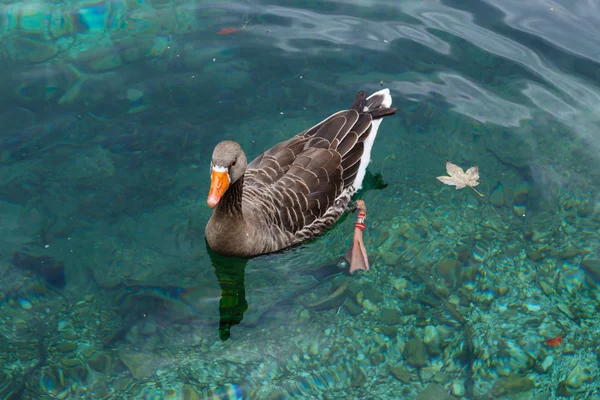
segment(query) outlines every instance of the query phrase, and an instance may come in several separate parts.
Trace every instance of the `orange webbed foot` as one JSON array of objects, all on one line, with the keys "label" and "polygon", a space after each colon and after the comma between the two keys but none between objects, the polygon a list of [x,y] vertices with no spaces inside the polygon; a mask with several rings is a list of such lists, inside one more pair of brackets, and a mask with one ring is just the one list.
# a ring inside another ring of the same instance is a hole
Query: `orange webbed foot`
[{"label": "orange webbed foot", "polygon": [[364,220],[366,217],[366,207],[364,201],[360,200],[357,200],[358,215],[355,224],[354,235],[352,245],[345,257],[350,264],[349,272],[351,274],[358,270],[369,271],[369,264],[367,254],[363,240],[363,231],[365,228]]}]

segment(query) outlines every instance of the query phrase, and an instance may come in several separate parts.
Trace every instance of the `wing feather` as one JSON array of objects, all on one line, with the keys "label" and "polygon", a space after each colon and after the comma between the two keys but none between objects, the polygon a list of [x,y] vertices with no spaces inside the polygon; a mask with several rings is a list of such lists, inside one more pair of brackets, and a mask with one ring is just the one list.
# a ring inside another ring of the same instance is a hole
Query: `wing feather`
[{"label": "wing feather", "polygon": [[373,120],[394,113],[396,109],[386,108],[381,104],[383,96],[377,96],[367,100],[365,91],[361,91],[357,95],[351,108],[336,113],[312,127],[287,140],[276,145],[259,156],[248,165],[244,183],[253,188],[254,198],[247,200],[254,205],[254,209],[265,214],[265,220],[270,221],[281,231],[293,234],[323,218],[343,190],[353,183],[358,171],[365,147],[364,141],[369,137]]}]

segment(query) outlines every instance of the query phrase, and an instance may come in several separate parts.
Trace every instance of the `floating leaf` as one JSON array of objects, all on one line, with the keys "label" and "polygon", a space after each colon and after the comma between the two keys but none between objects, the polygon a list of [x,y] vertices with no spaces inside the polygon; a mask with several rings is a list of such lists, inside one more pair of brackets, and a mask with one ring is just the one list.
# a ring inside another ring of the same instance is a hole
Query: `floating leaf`
[{"label": "floating leaf", "polygon": [[478,166],[471,167],[465,173],[463,169],[447,160],[446,163],[446,169],[449,176],[440,176],[436,178],[446,185],[452,185],[456,186],[456,190],[461,189],[467,186],[471,187],[473,190],[481,196],[484,196],[473,187],[479,185],[479,177]]}]

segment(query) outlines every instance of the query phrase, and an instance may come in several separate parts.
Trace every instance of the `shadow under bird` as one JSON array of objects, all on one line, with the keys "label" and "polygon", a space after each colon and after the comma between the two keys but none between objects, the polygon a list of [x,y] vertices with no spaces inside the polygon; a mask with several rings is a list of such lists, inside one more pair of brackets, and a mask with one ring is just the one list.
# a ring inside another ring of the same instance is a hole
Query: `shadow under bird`
[{"label": "shadow under bird", "polygon": [[[249,163],[240,145],[232,141],[223,141],[215,146],[211,163],[211,183],[207,203],[214,211],[206,227],[206,237],[208,244],[213,251],[225,256],[245,258],[278,251],[313,238],[327,231],[342,215],[348,208],[351,198],[362,186],[374,141],[382,119],[395,113],[396,109],[391,107],[392,99],[388,88],[367,96],[365,91],[360,91],[349,109],[337,112],[321,122],[289,139],[275,145]],[[366,209],[363,202],[359,201],[359,212],[355,228],[353,244],[346,257],[350,264],[350,273],[359,269],[368,270],[369,266],[362,238]]]}]

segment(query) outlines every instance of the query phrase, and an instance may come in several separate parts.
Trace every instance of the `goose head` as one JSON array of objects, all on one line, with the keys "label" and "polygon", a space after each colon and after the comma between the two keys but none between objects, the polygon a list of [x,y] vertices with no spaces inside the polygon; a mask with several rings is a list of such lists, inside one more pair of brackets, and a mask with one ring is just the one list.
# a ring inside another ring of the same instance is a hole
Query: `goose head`
[{"label": "goose head", "polygon": [[214,208],[218,203],[230,186],[244,175],[247,165],[247,159],[241,147],[238,143],[231,141],[223,141],[218,143],[213,152],[211,163],[211,183],[207,203],[210,208]]}]

